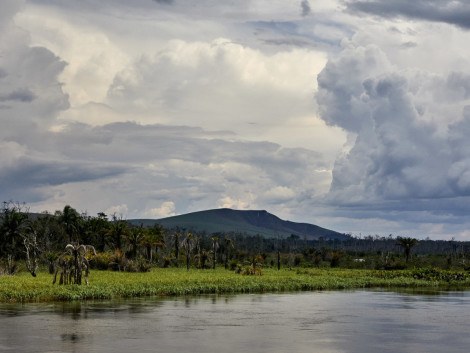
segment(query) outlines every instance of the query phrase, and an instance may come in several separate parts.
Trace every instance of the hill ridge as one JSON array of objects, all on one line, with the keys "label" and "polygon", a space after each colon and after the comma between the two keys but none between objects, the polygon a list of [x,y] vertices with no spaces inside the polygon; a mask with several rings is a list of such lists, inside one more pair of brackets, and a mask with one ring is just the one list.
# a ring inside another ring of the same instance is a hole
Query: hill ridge
[{"label": "hill ridge", "polygon": [[281,219],[265,210],[236,210],[228,208],[220,208],[193,212],[185,214],[157,219],[138,219],[128,220],[133,224],[141,224],[145,226],[150,226],[158,224],[168,229],[172,229],[177,227],[185,229],[190,229],[194,231],[206,231],[207,233],[228,232],[234,232],[245,233],[249,235],[261,235],[267,237],[275,237],[279,236],[284,238],[293,234],[303,238],[312,240],[322,237],[330,239],[345,239],[349,237],[348,235],[341,233],[312,224],[306,223],[299,223]]}]

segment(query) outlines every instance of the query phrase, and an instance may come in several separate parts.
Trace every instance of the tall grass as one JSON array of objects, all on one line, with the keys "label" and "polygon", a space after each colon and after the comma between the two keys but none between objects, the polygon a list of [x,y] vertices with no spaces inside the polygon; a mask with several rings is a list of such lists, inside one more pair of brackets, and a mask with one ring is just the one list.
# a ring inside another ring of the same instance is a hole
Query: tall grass
[{"label": "tall grass", "polygon": [[378,287],[443,287],[454,286],[470,288],[470,276],[465,273],[453,277],[451,272],[440,276],[430,270],[413,273],[413,271],[382,271],[339,269],[312,269],[286,270],[263,269],[263,276],[244,276],[223,269],[211,270],[189,270],[178,268],[157,268],[145,273],[130,273],[92,270],[89,278],[90,286],[69,285],[65,286],[52,285],[52,275],[41,271],[35,279],[28,273],[20,273],[14,276],[0,276],[0,301],[26,302],[31,301],[53,301],[99,299],[107,299],[117,297],[129,297],[159,295],[191,295],[215,293],[240,293],[265,292],[365,288]]}]

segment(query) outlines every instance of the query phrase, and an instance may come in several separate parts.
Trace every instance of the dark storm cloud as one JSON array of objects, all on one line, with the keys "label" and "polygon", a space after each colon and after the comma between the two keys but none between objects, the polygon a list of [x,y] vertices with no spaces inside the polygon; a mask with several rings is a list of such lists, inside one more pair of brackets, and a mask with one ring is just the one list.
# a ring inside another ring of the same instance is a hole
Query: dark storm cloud
[{"label": "dark storm cloud", "polygon": [[[327,40],[316,35],[310,31],[305,31],[302,27],[302,23],[294,21],[258,21],[254,22],[247,22],[247,25],[254,28],[254,35],[258,37],[261,42],[269,45],[308,48],[318,47],[320,43],[337,44],[336,41]],[[336,26],[336,24],[332,24],[332,28]]]},{"label": "dark storm cloud", "polygon": [[95,182],[102,179],[110,177],[116,177],[125,172],[128,168],[103,162],[63,161],[42,161],[29,157],[21,157],[9,165],[1,168],[0,175],[0,183],[2,187],[0,191],[0,199],[3,200],[15,199],[28,200],[28,202],[35,202],[48,199],[51,195],[48,191],[47,187],[63,185],[69,183],[75,183],[91,181]]},{"label": "dark storm cloud", "polygon": [[308,16],[311,12],[311,8],[308,0],[302,0],[301,3],[301,7],[302,13],[301,11],[302,16]]},{"label": "dark storm cloud", "polygon": [[[453,222],[462,215],[462,207],[467,213],[470,194],[470,143],[467,137],[470,131],[470,108],[465,108],[463,116],[459,109],[449,111],[448,121],[428,122],[421,117],[416,102],[422,103],[422,98],[412,86],[430,87],[441,104],[463,104],[470,98],[469,74],[456,72],[439,79],[434,75],[421,73],[414,76],[401,72],[394,72],[383,52],[372,46],[345,50],[338,60],[330,61],[318,77],[319,89],[317,100],[320,106],[321,116],[328,124],[339,126],[357,136],[349,152],[337,158],[333,171],[333,179],[328,197],[330,201],[357,215],[370,213],[380,218],[399,221],[393,212],[409,212],[419,214],[419,222]],[[451,117],[456,123],[448,123]]]},{"label": "dark storm cloud", "polygon": [[[257,191],[258,196],[272,188],[279,185],[293,185],[299,187],[309,183],[314,169],[318,167],[326,167],[318,153],[305,149],[283,148],[277,144],[268,142],[255,142],[234,140],[232,135],[222,132],[216,137],[217,132],[208,132],[199,128],[181,126],[145,125],[128,122],[111,124],[94,128],[83,124],[75,124],[61,132],[50,136],[47,140],[52,141],[55,150],[60,150],[65,158],[71,160],[79,159],[95,163],[110,163],[123,169],[115,171],[132,175],[130,189],[136,198],[141,197],[148,201],[153,197],[160,198],[164,195],[173,195],[172,200],[184,199],[188,202],[207,202],[213,206],[225,192],[245,192],[252,189]],[[270,201],[273,205],[286,199],[271,197]],[[158,190],[139,196],[145,190],[155,190],[155,185],[159,185]],[[289,200],[293,202],[296,195],[292,195]],[[63,178],[67,178],[68,174],[64,173]]]},{"label": "dark storm cloud", "polygon": [[346,1],[347,8],[353,12],[358,12],[367,13],[386,18],[395,17],[405,17],[407,18],[449,23],[466,29],[470,29],[470,3],[465,1],[445,0],[418,0],[414,1],[402,0],[396,0],[392,1],[386,0],[373,0],[369,1]]},{"label": "dark storm cloud", "polygon": [[284,149],[277,144],[269,142],[229,141],[226,137],[232,139],[233,135],[223,131],[219,132],[207,132],[201,128],[184,126],[152,125],[142,125],[131,122],[115,123],[97,127],[93,127],[83,124],[72,124],[64,131],[49,137],[65,155],[73,159],[84,155],[98,160],[128,163],[132,162],[136,163],[150,161],[175,159],[195,162],[203,164],[220,163],[231,161],[256,165],[266,169],[277,167],[281,164],[284,170],[301,169],[306,160],[321,161],[321,155],[315,152],[304,149]]},{"label": "dark storm cloud", "polygon": [[410,41],[409,41],[407,42],[406,42],[402,44],[401,45],[402,48],[407,49],[414,48],[418,46],[418,44],[414,42]]},{"label": "dark storm cloud", "polygon": [[68,96],[62,91],[62,87],[58,80],[58,76],[63,70],[66,64],[50,51],[42,47],[30,47],[26,37],[22,42],[16,38],[16,46],[10,48],[9,52],[5,54],[3,69],[4,75],[0,82],[0,102],[4,102],[10,109],[0,109],[0,118],[3,124],[0,133],[0,139],[7,137],[18,141],[27,140],[36,138],[34,134],[36,128],[48,129],[49,124],[53,123],[59,112],[69,107]]},{"label": "dark storm cloud", "polygon": [[174,3],[174,0],[153,0],[154,2],[162,4],[168,4],[166,5]]},{"label": "dark storm cloud", "polygon": [[313,40],[300,39],[298,38],[293,37],[289,38],[282,38],[266,39],[261,41],[268,45],[281,46],[287,46],[303,48],[308,47],[315,47],[317,46]]},{"label": "dark storm cloud", "polygon": [[3,185],[14,185],[17,187],[36,187],[48,185],[53,186],[73,182],[78,182],[95,180],[107,177],[116,176],[124,172],[126,168],[114,166],[107,166],[103,163],[80,162],[44,161],[43,162],[25,157],[18,159],[14,165],[7,168],[3,168],[0,174],[0,183]]},{"label": "dark storm cloud", "polygon": [[33,92],[32,92],[28,89],[19,89],[5,95],[0,95],[0,102],[9,101],[27,102],[31,102],[36,98]]},{"label": "dark storm cloud", "polygon": [[470,99],[470,75],[465,73],[457,72],[453,72],[448,76],[446,84],[447,88],[459,96],[460,99]]},{"label": "dark storm cloud", "polygon": [[297,23],[289,21],[257,21],[255,22],[249,22],[250,25],[256,28],[256,30],[261,32],[266,31],[271,31],[281,33],[284,35],[298,35],[299,26]]}]

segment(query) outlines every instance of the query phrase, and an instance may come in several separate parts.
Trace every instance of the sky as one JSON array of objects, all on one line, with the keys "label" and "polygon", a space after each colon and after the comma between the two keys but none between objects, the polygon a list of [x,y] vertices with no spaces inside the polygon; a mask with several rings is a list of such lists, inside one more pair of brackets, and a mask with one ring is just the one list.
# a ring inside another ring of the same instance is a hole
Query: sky
[{"label": "sky", "polygon": [[222,207],[244,210],[266,210],[283,219],[314,224],[356,236],[381,235],[409,236],[418,238],[470,240],[470,4],[457,0],[223,0],[1,0],[0,13],[0,200],[24,202],[34,212],[61,210],[66,204],[94,216],[99,212],[131,218],[157,218]]}]

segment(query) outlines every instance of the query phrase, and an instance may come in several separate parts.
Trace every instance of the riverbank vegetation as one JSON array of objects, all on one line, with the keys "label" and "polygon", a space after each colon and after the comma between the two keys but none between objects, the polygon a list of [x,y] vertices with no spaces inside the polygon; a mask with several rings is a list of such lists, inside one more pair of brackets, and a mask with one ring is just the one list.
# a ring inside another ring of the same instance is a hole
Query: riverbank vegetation
[{"label": "riverbank vegetation", "polygon": [[158,295],[194,295],[220,293],[250,293],[315,290],[329,290],[379,287],[388,288],[436,288],[445,289],[470,288],[470,277],[468,273],[455,271],[447,271],[431,269],[384,271],[380,270],[326,269],[278,269],[264,268],[262,276],[244,276],[222,268],[214,269],[188,271],[184,268],[155,268],[148,272],[136,273],[105,271],[94,271],[90,277],[88,286],[73,285],[63,286],[52,285],[52,276],[46,271],[40,271],[35,279],[25,271],[16,275],[0,277],[0,301],[18,302],[66,300],[107,299],[113,298]]},{"label": "riverbank vegetation", "polygon": [[[148,295],[169,295],[215,293],[241,293],[250,292],[385,287],[451,286],[469,287],[470,247],[469,242],[420,240],[410,237],[376,236],[350,237],[345,240],[320,238],[306,239],[294,234],[286,238],[254,236],[234,232],[209,234],[185,228],[165,229],[158,225],[148,227],[132,224],[116,215],[109,217],[101,212],[95,217],[79,213],[69,205],[54,213],[30,214],[25,205],[5,201],[0,214],[0,301],[63,300],[122,297]],[[90,286],[80,285],[83,271],[85,282],[90,281]],[[59,273],[60,277],[57,284],[53,284]]]}]

